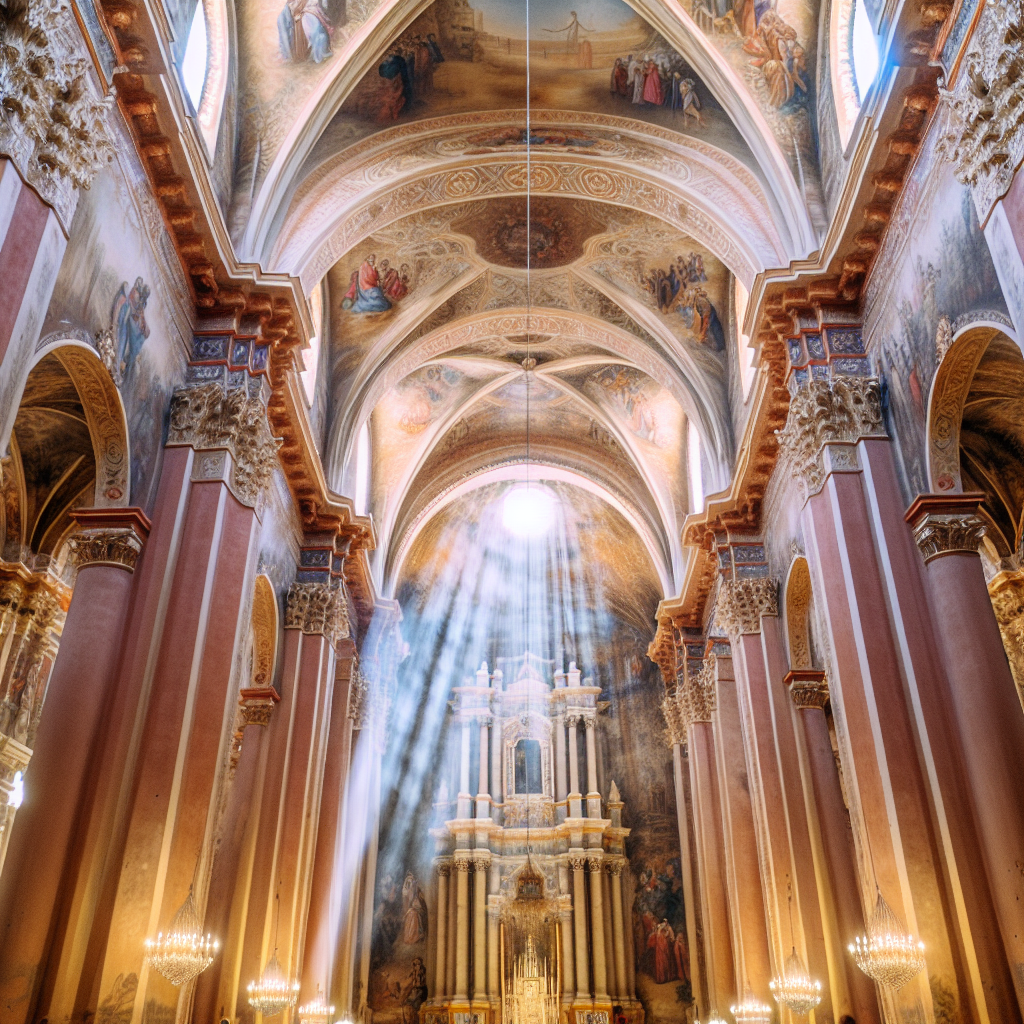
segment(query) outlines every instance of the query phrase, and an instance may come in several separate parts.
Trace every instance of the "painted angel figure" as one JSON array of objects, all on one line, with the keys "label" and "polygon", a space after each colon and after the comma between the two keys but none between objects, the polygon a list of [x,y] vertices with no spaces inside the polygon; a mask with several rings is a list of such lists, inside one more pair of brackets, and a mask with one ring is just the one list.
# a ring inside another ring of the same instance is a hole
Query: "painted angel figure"
[{"label": "painted angel figure", "polygon": [[116,341],[117,366],[122,379],[126,379],[150,332],[145,316],[145,310],[150,294],[150,290],[141,277],[137,277],[135,283],[130,289],[127,282],[122,283],[113,303],[111,320]]}]

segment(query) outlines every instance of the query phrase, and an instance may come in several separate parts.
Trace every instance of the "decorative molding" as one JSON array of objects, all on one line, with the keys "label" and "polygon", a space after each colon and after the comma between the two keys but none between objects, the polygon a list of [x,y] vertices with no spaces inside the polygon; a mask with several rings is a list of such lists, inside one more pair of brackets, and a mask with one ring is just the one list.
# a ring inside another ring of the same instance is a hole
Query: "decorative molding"
[{"label": "decorative molding", "polygon": [[778,433],[780,448],[788,456],[793,469],[801,481],[805,499],[819,491],[831,469],[856,468],[841,464],[842,455],[830,456],[828,466],[823,456],[823,449],[828,445],[852,445],[864,437],[886,437],[883,422],[879,382],[877,378],[836,375],[826,379],[811,379],[792,396],[785,428]]},{"label": "decorative molding", "polygon": [[323,636],[334,646],[351,635],[346,591],[342,583],[308,583],[294,582],[288,590],[285,618],[285,628],[298,629],[307,634]]},{"label": "decorative molding", "polygon": [[68,559],[78,572],[86,566],[103,565],[119,567],[133,573],[150,530],[150,522],[140,508],[113,509],[96,508],[72,510],[71,515],[79,529],[67,540]]},{"label": "decorative molding", "polygon": [[0,152],[11,158],[24,178],[55,211],[66,229],[71,223],[80,190],[88,188],[99,168],[113,157],[107,120],[114,96],[97,97],[87,59],[81,56],[82,38],[69,5],[63,0],[9,0],[0,11]]},{"label": "decorative molding", "polygon": [[1021,98],[1021,81],[1024,76],[1024,9],[1018,0],[987,0],[973,34],[971,48],[951,90],[940,89],[942,99],[949,109],[951,129],[942,141],[959,181],[971,187],[979,218],[984,224],[997,200],[1006,193],[1024,156],[1024,105]]},{"label": "decorative molding", "polygon": [[232,490],[242,503],[254,508],[279,464],[278,453],[279,441],[272,436],[267,419],[266,409],[259,397],[251,397],[245,388],[227,389],[217,382],[194,386],[176,388],[171,401],[168,446],[189,445],[198,451],[210,449],[226,449],[232,456],[231,478]]},{"label": "decorative molding", "polygon": [[782,682],[789,687],[791,698],[798,709],[823,709],[829,700],[829,691],[825,673],[819,670],[809,669],[796,669],[788,673]]},{"label": "decorative molding", "polygon": [[243,727],[251,725],[265,727],[269,724],[273,710],[281,698],[274,686],[262,686],[260,687],[245,688],[240,691],[239,704]]},{"label": "decorative molding", "polygon": [[716,618],[733,642],[742,634],[755,634],[761,632],[761,615],[778,616],[778,581],[771,577],[732,580],[723,580],[720,585],[716,608]]},{"label": "decorative molding", "polygon": [[923,555],[926,563],[942,555],[963,553],[976,554],[986,531],[985,524],[978,511],[985,497],[980,492],[956,495],[919,495],[908,510],[904,519],[912,526],[915,540]]}]

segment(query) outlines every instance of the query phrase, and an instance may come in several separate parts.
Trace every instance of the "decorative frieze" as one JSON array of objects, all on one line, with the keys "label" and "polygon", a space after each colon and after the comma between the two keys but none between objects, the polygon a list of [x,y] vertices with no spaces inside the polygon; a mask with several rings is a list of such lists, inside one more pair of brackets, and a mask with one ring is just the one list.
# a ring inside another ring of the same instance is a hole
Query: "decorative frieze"
[{"label": "decorative frieze", "polygon": [[197,450],[223,449],[230,453],[232,460],[230,479],[231,489],[244,504],[255,508],[261,494],[268,486],[278,463],[279,442],[271,434],[265,407],[259,395],[251,396],[245,387],[227,389],[218,382],[178,388],[171,399],[168,445],[187,445]]},{"label": "decorative frieze", "polygon": [[778,583],[776,579],[768,577],[723,580],[720,586],[716,606],[716,619],[733,641],[742,634],[752,634],[761,632],[761,616],[766,615],[778,616]]},{"label": "decorative frieze", "polygon": [[0,151],[10,157],[24,177],[55,210],[66,228],[71,222],[80,189],[88,188],[99,168],[113,156],[106,122],[114,94],[100,98],[93,84],[87,59],[81,56],[82,38],[69,5],[61,0],[10,0],[0,8]]},{"label": "decorative frieze", "polygon": [[905,519],[913,529],[915,540],[923,555],[926,563],[942,555],[964,553],[976,554],[986,531],[984,522],[977,511],[985,495],[979,493],[952,495],[922,495],[917,498],[906,513]]},{"label": "decorative frieze", "polygon": [[822,452],[829,445],[853,445],[863,437],[885,436],[878,378],[835,375],[828,378],[810,380],[792,395],[786,426],[778,434],[780,448],[788,458],[804,489],[805,497],[817,493],[821,488],[830,470],[856,468],[855,464],[843,464],[843,453],[838,453],[827,464]]},{"label": "decorative frieze", "polygon": [[956,176],[961,183],[971,186],[979,218],[984,223],[996,202],[1010,187],[1016,170],[1024,157],[1024,94],[1020,88],[1024,75],[1024,9],[1018,0],[987,0],[975,29],[970,50],[951,90],[941,90],[950,114],[950,131],[943,140],[946,151],[954,163]]},{"label": "decorative frieze", "polygon": [[310,583],[296,582],[291,585],[288,592],[285,616],[285,628],[298,629],[309,635],[322,635],[334,646],[351,635],[346,591],[343,584],[336,582]]}]

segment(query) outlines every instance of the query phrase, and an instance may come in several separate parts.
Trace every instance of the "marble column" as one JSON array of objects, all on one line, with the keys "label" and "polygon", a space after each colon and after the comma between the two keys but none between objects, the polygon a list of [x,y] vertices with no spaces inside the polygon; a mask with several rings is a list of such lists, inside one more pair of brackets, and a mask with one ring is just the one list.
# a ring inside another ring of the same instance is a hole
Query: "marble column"
[{"label": "marble column", "polygon": [[568,795],[569,807],[569,817],[576,818],[582,817],[582,795],[580,791],[578,755],[577,728],[580,718],[579,713],[567,713],[565,719],[568,729],[569,761],[569,785],[570,791]]},{"label": "marble column", "polygon": [[[449,882],[448,891],[448,917],[446,961],[446,975],[445,990],[447,996],[453,997],[456,991],[457,926],[457,907],[458,873]],[[457,862],[453,861],[450,866],[451,871],[458,871]]]},{"label": "marble column", "polygon": [[502,787],[501,761],[502,757],[502,740],[501,731],[496,719],[492,717],[490,750],[491,756],[491,786],[490,791],[492,799],[492,809],[491,818],[499,825],[503,820],[503,809],[494,805],[503,802]]},{"label": "marble column", "polygon": [[447,995],[446,976],[446,957],[448,941],[447,935],[448,923],[448,884],[451,867],[450,862],[439,862],[437,868],[437,894],[435,916],[434,944],[435,948],[435,977],[433,998],[438,1001]]},{"label": "marble column", "polygon": [[[691,963],[691,988],[696,1002],[702,1007],[708,1006],[706,975],[703,959],[703,950],[698,948],[698,922],[700,911],[695,900],[695,868],[691,842],[691,828],[688,808],[691,804],[688,757],[684,752],[683,737],[677,733],[672,736],[673,768],[677,824],[680,843],[684,905],[687,909],[686,918],[687,942]],[[630,996],[635,997],[631,986]]]},{"label": "marble column", "polygon": [[978,513],[983,495],[920,495],[906,514],[924,558],[927,584],[948,681],[943,691],[960,747],[990,894],[1004,948],[1005,964],[1015,988],[1018,1015],[1024,1005],[1024,905],[1024,874],[1021,855],[1024,848],[1024,717],[996,623],[978,551],[985,527]]},{"label": "marble column", "polygon": [[483,1004],[487,1002],[487,963],[486,959],[487,947],[486,923],[487,903],[487,876],[489,855],[482,851],[477,851],[474,856],[473,935],[473,981],[472,1002]]},{"label": "marble column", "polygon": [[469,874],[472,862],[465,856],[457,856],[454,861],[454,867],[457,873],[456,892],[456,939],[455,962],[455,985],[453,999],[460,1003],[469,1003],[469,977],[470,955],[469,940],[470,924],[469,887]]},{"label": "marble column", "polygon": [[490,768],[488,754],[488,732],[489,726],[487,717],[481,717],[479,721],[479,764],[478,789],[476,803],[476,818],[487,818],[491,816],[491,806],[488,777]]},{"label": "marble column", "polygon": [[[571,907],[560,910],[561,945],[562,951],[562,1001],[567,1006],[571,1003],[575,995],[575,958]],[[568,865],[561,861],[558,866],[559,890],[561,895],[571,900]]]},{"label": "marble column", "polygon": [[620,999],[629,998],[626,965],[625,942],[625,929],[621,881],[622,861],[615,859],[608,862],[608,870],[610,880],[612,911],[612,926],[616,987],[616,994]]},{"label": "marble column", "polygon": [[460,767],[457,817],[461,819],[469,819],[472,815],[472,795],[470,791],[470,760],[471,748],[470,719],[464,718],[461,724]]},{"label": "marble column", "polygon": [[500,922],[499,920],[500,912],[496,896],[492,896],[489,900],[486,912],[487,918],[487,995],[491,1005],[496,1005],[500,998],[500,986],[499,963],[500,950],[499,933]]},{"label": "marble column", "polygon": [[586,740],[587,774],[588,782],[587,805],[587,817],[601,818],[601,798],[598,787],[596,741],[595,734],[596,724],[596,718],[591,715],[584,717]]},{"label": "marble column", "polygon": [[567,814],[566,752],[565,731],[565,721],[563,715],[556,715],[553,721],[553,726],[555,741],[555,800],[562,805],[557,808],[556,820],[560,822],[564,821]]},{"label": "marble column", "polygon": [[33,757],[25,779],[25,800],[17,815],[0,880],[0,948],[5,951],[0,968],[0,992],[19,992],[19,1000],[32,1005],[47,975],[52,986],[81,968],[89,918],[87,906],[74,900],[82,854],[82,827],[96,798],[94,760],[99,754],[117,690],[117,663],[132,589],[133,573],[151,526],[140,509],[82,510],[75,515],[79,530],[70,540],[71,558],[77,569],[74,592],[63,627],[60,649],[47,688],[46,707],[34,740]]},{"label": "marble column", "polygon": [[587,916],[585,882],[586,856],[582,850],[572,850],[569,855],[569,864],[573,873],[573,910],[575,947],[576,1001],[582,1004],[589,1003],[591,999],[587,934]]},{"label": "marble column", "polygon": [[793,670],[785,677],[797,713],[809,770],[810,793],[821,839],[818,875],[822,880],[822,906],[829,960],[830,986],[833,1014],[838,1021],[845,1013],[866,1024],[882,1024],[873,982],[859,970],[845,952],[851,936],[866,934],[850,827],[824,709],[829,697],[824,672],[816,670]]},{"label": "marble column", "polygon": [[605,946],[603,887],[602,883],[603,855],[591,853],[587,858],[590,871],[591,919],[591,949],[593,957],[594,987],[594,1002],[609,1002],[607,978],[607,967]]}]

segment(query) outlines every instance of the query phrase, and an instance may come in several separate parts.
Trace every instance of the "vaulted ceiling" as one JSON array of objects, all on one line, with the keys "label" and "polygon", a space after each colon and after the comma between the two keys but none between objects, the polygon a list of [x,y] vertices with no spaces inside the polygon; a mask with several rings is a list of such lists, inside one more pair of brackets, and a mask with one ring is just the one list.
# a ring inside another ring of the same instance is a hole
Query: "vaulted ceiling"
[{"label": "vaulted ceiling", "polygon": [[295,277],[322,302],[324,463],[330,485],[353,494],[360,431],[368,428],[372,462],[370,504],[379,539],[373,567],[380,586],[392,594],[424,542],[467,493],[520,478],[527,460],[566,493],[586,492],[613,511],[601,521],[630,528],[649,562],[648,578],[666,596],[677,590],[685,565],[680,526],[695,503],[687,424],[697,431],[704,490],[728,486],[743,402],[738,366],[736,282],[748,288],[760,271],[806,257],[816,248],[823,221],[819,167],[812,121],[817,9],[813,0],[750,1],[593,0],[574,13],[569,0],[384,0],[294,0],[241,13],[238,165],[229,222],[240,254]]}]

